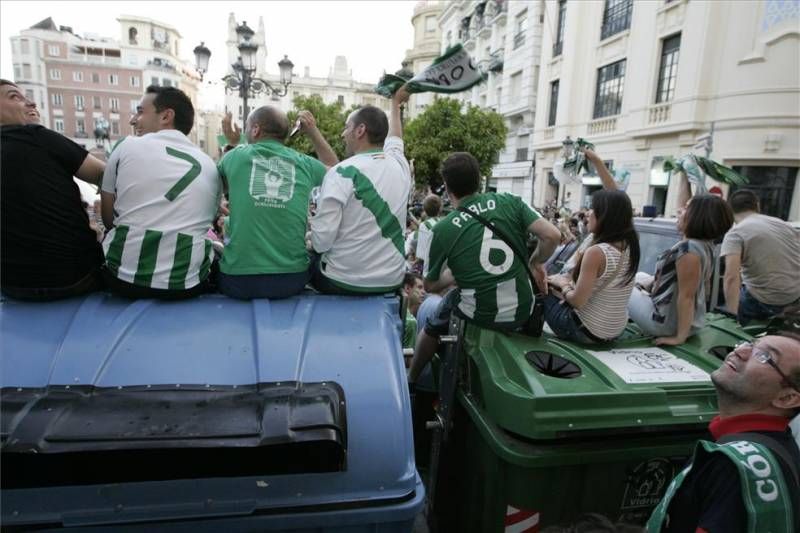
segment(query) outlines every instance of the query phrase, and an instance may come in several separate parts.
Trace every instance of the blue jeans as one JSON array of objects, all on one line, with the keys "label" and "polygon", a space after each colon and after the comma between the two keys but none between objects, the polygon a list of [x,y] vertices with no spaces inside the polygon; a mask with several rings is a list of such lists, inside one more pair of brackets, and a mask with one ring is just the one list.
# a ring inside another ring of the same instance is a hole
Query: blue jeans
[{"label": "blue jeans", "polygon": [[737,315],[737,319],[740,324],[745,325],[752,320],[767,320],[781,313],[786,306],[781,306],[765,304],[756,299],[747,289],[743,284],[740,290],[740,297]]},{"label": "blue jeans", "polygon": [[229,275],[219,272],[219,288],[220,292],[232,298],[248,300],[257,298],[280,299],[290,297],[301,292],[309,280],[309,271],[304,271],[297,273],[248,275]]},{"label": "blue jeans", "polygon": [[580,323],[578,322],[571,306],[567,304],[552,294],[548,294],[544,300],[544,313],[546,322],[555,335],[561,339],[584,344],[592,344],[595,342],[580,330]]}]

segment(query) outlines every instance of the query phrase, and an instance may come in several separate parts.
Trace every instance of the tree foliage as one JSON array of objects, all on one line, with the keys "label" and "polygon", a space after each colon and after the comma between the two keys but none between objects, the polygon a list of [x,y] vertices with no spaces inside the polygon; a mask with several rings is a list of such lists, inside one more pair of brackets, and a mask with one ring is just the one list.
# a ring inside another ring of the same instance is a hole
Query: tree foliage
[{"label": "tree foliage", "polygon": [[[340,160],[344,159],[345,146],[341,136],[347,116],[342,104],[336,103],[326,104],[319,95],[304,96],[299,94],[293,101],[294,109],[288,113],[290,132],[294,127],[299,110],[308,110],[313,115],[322,134],[336,153]],[[307,155],[316,155],[310,142],[306,136],[300,133],[287,141],[287,146]]]},{"label": "tree foliage", "polygon": [[461,102],[448,98],[439,98],[420,115],[406,124],[404,135],[407,159],[414,161],[415,178],[418,185],[436,185],[440,183],[439,168],[442,162],[450,153],[462,151],[471,153],[478,160],[482,176],[488,176],[505,144],[507,132],[502,116],[491,110],[484,110],[470,104],[463,111]]}]

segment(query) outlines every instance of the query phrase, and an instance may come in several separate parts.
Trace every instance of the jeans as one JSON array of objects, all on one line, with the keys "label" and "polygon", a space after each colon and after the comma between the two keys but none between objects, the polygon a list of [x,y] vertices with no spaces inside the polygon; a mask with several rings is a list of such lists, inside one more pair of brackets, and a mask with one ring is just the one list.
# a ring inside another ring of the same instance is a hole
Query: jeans
[{"label": "jeans", "polygon": [[548,294],[544,300],[544,309],[545,319],[550,328],[556,336],[562,339],[583,344],[592,344],[596,342],[591,339],[580,329],[581,325],[573,311],[572,307],[552,294]]},{"label": "jeans", "polygon": [[380,290],[376,290],[372,292],[368,290],[360,291],[349,290],[336,284],[322,273],[320,263],[321,259],[321,255],[316,253],[312,253],[311,258],[310,272],[312,285],[318,291],[323,294],[357,296],[382,295],[394,291]]},{"label": "jeans", "polygon": [[769,319],[781,313],[785,307],[792,304],[786,306],[782,306],[765,304],[756,299],[747,289],[743,284],[740,290],[740,297],[737,315],[737,319],[740,324],[746,325],[752,320],[764,320]]},{"label": "jeans", "polygon": [[98,267],[90,272],[80,280],[69,286],[65,287],[32,288],[26,287],[2,287],[2,294],[13,299],[42,302],[47,301],[53,301],[72,297],[104,289],[103,282],[100,276],[100,268]]},{"label": "jeans", "polygon": [[192,298],[211,291],[209,279],[204,280],[197,285],[191,288],[178,290],[172,289],[161,289],[138,285],[121,280],[104,267],[102,271],[103,280],[109,291],[119,296],[130,299],[154,299],[175,301]]},{"label": "jeans", "polygon": [[246,300],[259,298],[280,299],[290,297],[301,292],[309,280],[310,276],[308,270],[297,273],[244,275],[230,275],[219,272],[219,289],[221,293],[233,298]]}]

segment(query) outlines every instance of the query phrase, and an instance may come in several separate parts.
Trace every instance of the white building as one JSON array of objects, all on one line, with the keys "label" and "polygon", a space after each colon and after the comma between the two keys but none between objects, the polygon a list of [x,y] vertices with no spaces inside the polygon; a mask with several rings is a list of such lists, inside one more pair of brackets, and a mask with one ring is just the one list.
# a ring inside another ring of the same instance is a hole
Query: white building
[{"label": "white building", "polygon": [[[326,104],[340,102],[345,110],[353,106],[376,105],[388,112],[390,108],[390,101],[374,92],[374,86],[378,83],[377,79],[370,82],[359,82],[353,79],[352,71],[348,66],[346,56],[335,56],[333,65],[326,76],[312,76],[309,67],[304,67],[302,75],[297,73],[296,68],[286,96],[281,97],[264,92],[248,100],[248,110],[250,111],[264,105],[271,105],[279,107],[285,111],[293,110],[293,101],[296,96],[304,96],[319,95]],[[268,72],[267,66],[276,71],[278,70],[277,63],[285,56],[281,55],[269,56],[267,49],[263,18],[259,18],[259,23],[252,40],[258,47],[256,58],[256,71],[252,76],[264,79],[277,89],[282,89],[279,74]],[[231,13],[228,20],[228,38],[226,42],[228,53],[228,73],[233,74],[232,66],[239,56],[235,15]],[[243,116],[243,103],[238,90],[226,92],[225,107],[241,120]]]},{"label": "white building", "polygon": [[[148,85],[171,86],[177,87],[188,95],[197,111],[198,107],[198,92],[200,77],[192,64],[182,59],[181,36],[177,29],[165,23],[139,16],[123,15],[117,19],[120,24],[120,44],[123,64],[128,67],[141,69],[145,89]],[[189,136],[195,144],[198,139],[195,130]]]},{"label": "white building", "polygon": [[600,2],[547,0],[539,87],[534,138],[537,164],[533,200],[537,206],[567,191],[571,193],[574,208],[588,203],[592,192],[600,186],[598,178],[583,177],[583,184],[560,188],[548,177],[566,136],[583,137],[596,145],[598,153],[615,167],[627,169],[632,176],[628,191],[634,206],[655,205],[658,212],[675,215],[678,190],[661,170],[663,158],[692,152],[698,138],[714,127],[712,159],[746,174],[760,194],[764,212],[793,220],[800,219],[800,186],[797,177],[800,158],[800,6],[797,2],[765,1],[699,1],[677,0],[638,2],[627,0]]},{"label": "white building", "polygon": [[470,91],[456,96],[471,104],[495,110],[503,116],[509,131],[505,149],[500,155],[498,164],[493,167],[488,187],[499,192],[511,192],[522,197],[526,203],[532,203],[532,183],[533,167],[532,136],[540,67],[543,9],[542,1],[476,1],[458,0],[447,3],[439,20],[442,34],[442,52],[455,43],[462,43],[480,65],[490,72],[488,81],[475,87]]},{"label": "white building", "polygon": [[[404,63],[414,74],[418,74],[430,65],[434,59],[441,54],[441,33],[438,20],[445,6],[445,2],[431,1],[420,1],[415,7],[411,22],[414,28],[414,37],[413,48],[407,50]],[[407,107],[407,118],[413,118],[423,112],[427,106],[433,102],[437,94],[428,92],[411,95]]]}]

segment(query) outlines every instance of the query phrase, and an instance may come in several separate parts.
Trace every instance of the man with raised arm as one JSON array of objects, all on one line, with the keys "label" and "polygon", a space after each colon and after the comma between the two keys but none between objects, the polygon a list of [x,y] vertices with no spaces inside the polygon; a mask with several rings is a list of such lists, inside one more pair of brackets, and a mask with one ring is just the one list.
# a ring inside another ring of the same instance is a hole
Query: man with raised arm
[{"label": "man with raised arm", "polygon": [[[470,153],[458,152],[449,156],[442,164],[441,173],[450,199],[456,209],[434,226],[424,283],[426,292],[436,292],[456,282],[457,288],[450,291],[441,302],[436,312],[427,321],[418,337],[415,353],[409,372],[409,382],[414,383],[437,349],[439,336],[447,333],[451,314],[455,312],[464,319],[483,327],[504,330],[514,330],[524,325],[533,313],[534,293],[526,267],[527,261],[542,292],[547,293],[544,265],[561,239],[558,229],[525,204],[518,196],[502,193],[480,193],[480,171],[478,161]],[[539,244],[531,257],[522,259],[514,252],[525,253],[528,233],[536,234]],[[509,246],[502,237],[469,213],[485,218],[503,233],[514,246]]]},{"label": "man with raised arm", "polygon": [[2,170],[0,199],[2,203],[2,244],[0,274],[3,294],[13,298],[44,301],[69,297],[95,290],[100,286],[99,271],[103,261],[103,254],[96,235],[89,227],[88,215],[83,208],[80,192],[73,176],[89,183],[98,184],[103,174],[104,164],[71,140],[38,124],[38,114],[33,103],[27,100],[21,90],[12,82],[0,79],[0,145],[2,149]]},{"label": "man with raised arm", "polygon": [[212,243],[205,236],[217,212],[222,185],[214,162],[188,139],[194,120],[194,110],[190,99],[176,87],[149,86],[138,107],[135,128],[138,136],[127,138],[117,146],[109,158],[102,184],[101,205],[104,225],[111,229],[102,243],[107,261],[104,276],[107,286],[114,292],[130,298],[183,299],[206,291],[213,257]]},{"label": "man with raised arm", "polygon": [[403,152],[402,130],[400,108],[410,95],[402,86],[392,97],[391,119],[387,120],[386,114],[375,106],[365,106],[351,113],[347,120],[343,134],[348,158],[330,169],[326,175],[321,190],[317,211],[311,222],[311,241],[314,251],[319,255],[312,265],[312,284],[323,293],[359,295],[364,294],[379,294],[397,290],[402,284],[405,268],[403,232],[406,221],[408,199],[411,188],[410,168]]},{"label": "man with raised arm", "polygon": [[[328,166],[338,163],[335,153],[323,139],[310,112],[301,111],[298,118],[302,130],[309,136],[322,162],[285,146],[289,125],[286,114],[277,107],[262,106],[252,112],[246,120],[245,131],[248,144],[238,146],[227,152],[217,167],[227,186],[230,202],[230,235],[220,265],[220,291],[229,296],[241,299],[264,298],[285,298],[300,292],[309,280],[309,262],[304,240],[310,194],[313,188],[321,185]],[[235,144],[239,136],[231,126],[228,114],[223,129],[231,144]]]}]

